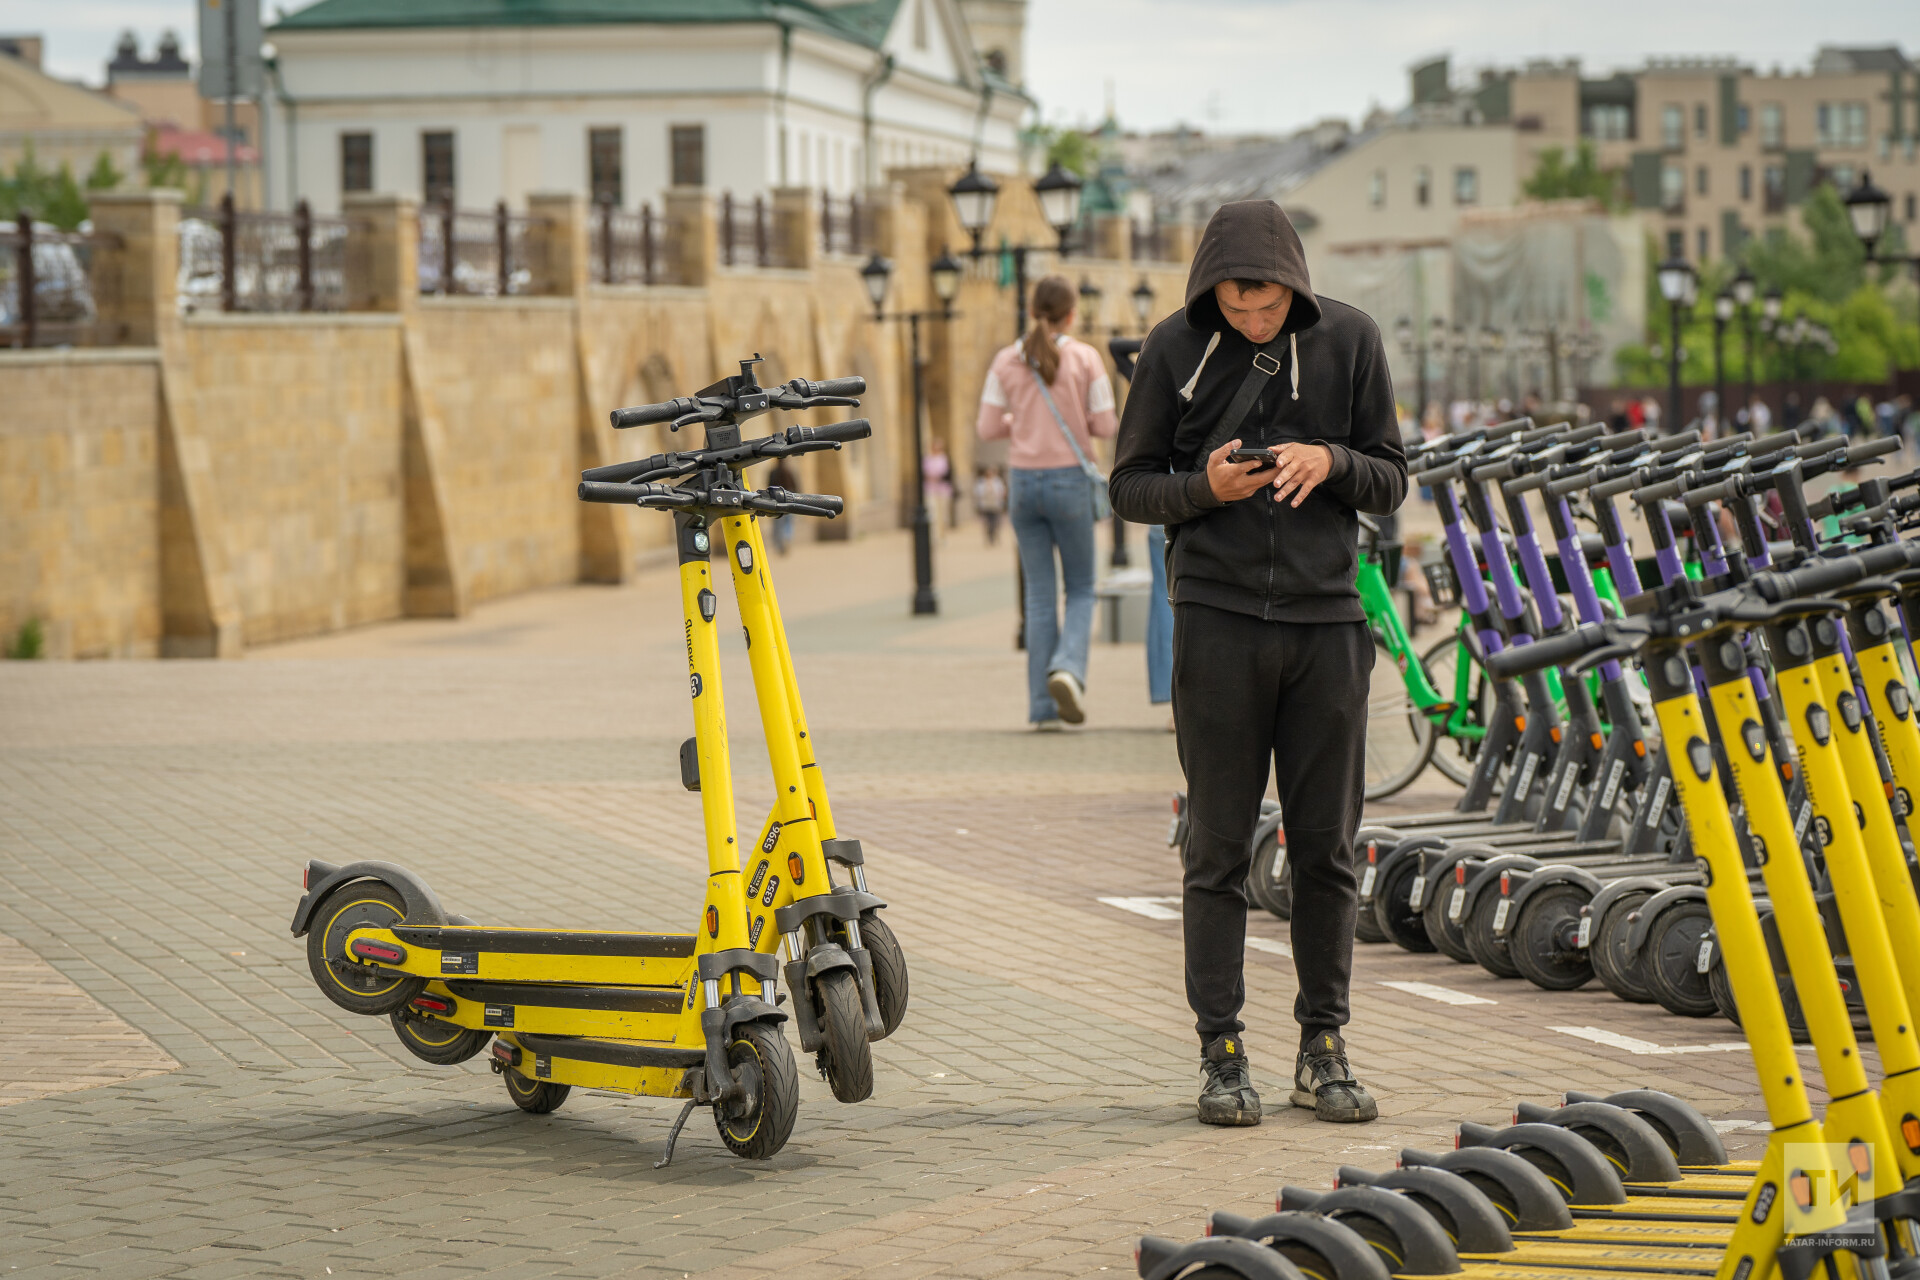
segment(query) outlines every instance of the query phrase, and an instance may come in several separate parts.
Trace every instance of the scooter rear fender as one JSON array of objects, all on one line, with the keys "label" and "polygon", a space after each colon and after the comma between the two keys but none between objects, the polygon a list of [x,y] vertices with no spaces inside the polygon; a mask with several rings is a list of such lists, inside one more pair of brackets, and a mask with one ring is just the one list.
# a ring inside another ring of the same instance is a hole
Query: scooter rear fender
[{"label": "scooter rear fender", "polygon": [[397,865],[379,861],[364,861],[338,866],[311,859],[307,871],[307,891],[299,901],[290,927],[294,937],[304,936],[319,905],[338,887],[358,879],[378,879],[399,893],[407,910],[403,923],[407,925],[446,925],[452,922],[429,886],[416,875]]}]

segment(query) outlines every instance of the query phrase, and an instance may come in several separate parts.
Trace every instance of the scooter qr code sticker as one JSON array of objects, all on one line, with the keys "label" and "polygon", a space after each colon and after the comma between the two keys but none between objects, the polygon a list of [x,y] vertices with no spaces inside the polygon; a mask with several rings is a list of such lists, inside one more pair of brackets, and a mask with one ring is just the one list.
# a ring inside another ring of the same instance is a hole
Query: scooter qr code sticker
[{"label": "scooter qr code sticker", "polygon": [[1369,865],[1364,874],[1359,889],[1359,896],[1363,898],[1371,897],[1377,874],[1377,866]]},{"label": "scooter qr code sticker", "polygon": [[1592,915],[1582,917],[1579,925],[1576,944],[1579,949],[1585,949],[1590,948],[1593,924]]},{"label": "scooter qr code sticker", "polygon": [[1512,903],[1512,899],[1503,897],[1497,905],[1493,921],[1493,931],[1497,934],[1504,930]]},{"label": "scooter qr code sticker", "polygon": [[1447,912],[1449,921],[1455,923],[1460,921],[1465,903],[1466,891],[1464,887],[1457,887],[1452,891]]},{"label": "scooter qr code sticker", "polygon": [[1696,973],[1705,974],[1709,972],[1711,966],[1712,942],[1711,938],[1703,938],[1699,946],[1696,961]]},{"label": "scooter qr code sticker", "polygon": [[1426,883],[1425,874],[1417,874],[1412,882],[1409,901],[1411,911],[1419,911],[1423,908]]}]

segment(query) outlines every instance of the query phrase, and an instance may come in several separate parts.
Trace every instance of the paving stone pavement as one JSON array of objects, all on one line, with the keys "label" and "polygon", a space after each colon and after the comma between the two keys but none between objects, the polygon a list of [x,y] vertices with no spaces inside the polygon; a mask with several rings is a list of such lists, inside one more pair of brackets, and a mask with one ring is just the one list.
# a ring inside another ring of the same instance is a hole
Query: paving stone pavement
[{"label": "paving stone pavement", "polygon": [[[1191,1236],[1212,1207],[1259,1212],[1283,1181],[1322,1185],[1338,1162],[1387,1165],[1401,1146],[1445,1147],[1456,1119],[1499,1120],[1517,1098],[1550,1101],[1562,1088],[1670,1087],[1729,1125],[1760,1119],[1749,1057],[1738,1051],[1648,1057],[1548,1030],[1589,1026],[1666,1047],[1737,1039],[1726,1023],[1684,1021],[1592,989],[1557,995],[1388,947],[1360,948],[1349,1043],[1384,1112],[1370,1127],[1326,1127],[1285,1106],[1293,984],[1281,921],[1254,920],[1247,1018],[1258,1086],[1280,1108],[1258,1129],[1205,1131],[1191,1119],[1198,1067],[1181,983],[1179,926],[1099,901],[1177,896],[1179,870],[1164,843],[1168,796],[1180,777],[1164,710],[1147,705],[1138,646],[1095,646],[1087,729],[1054,736],[1024,731],[1023,656],[1012,652],[1011,553],[957,534],[940,547],[941,618],[906,616],[908,547],[897,535],[800,547],[777,567],[809,711],[843,831],[858,836],[912,966],[913,1001],[903,1029],[877,1047],[875,1099],[849,1108],[808,1078],[792,1142],[767,1164],[737,1161],[696,1118],[669,1169],[655,1170],[677,1103],[579,1093],[549,1117],[520,1114],[482,1064],[434,1069],[405,1056],[385,1024],[340,1012],[316,991],[288,925],[306,859],[386,858],[421,872],[451,908],[488,922],[683,929],[700,903],[699,804],[677,785],[676,745],[689,731],[671,573],[652,569],[630,588],[543,592],[496,603],[459,622],[407,622],[264,650],[235,663],[0,664],[0,937],[0,997],[21,1040],[0,1053],[0,1243],[7,1277],[246,1277],[1080,1275],[1131,1271],[1130,1242],[1144,1231]],[[726,652],[741,825],[756,825],[770,792],[739,641]],[[1445,1005],[1384,983],[1434,983],[1493,1003]],[[1445,783],[1422,780],[1400,809],[1445,805]],[[1735,1152],[1758,1150],[1758,1128],[1728,1133]]]}]

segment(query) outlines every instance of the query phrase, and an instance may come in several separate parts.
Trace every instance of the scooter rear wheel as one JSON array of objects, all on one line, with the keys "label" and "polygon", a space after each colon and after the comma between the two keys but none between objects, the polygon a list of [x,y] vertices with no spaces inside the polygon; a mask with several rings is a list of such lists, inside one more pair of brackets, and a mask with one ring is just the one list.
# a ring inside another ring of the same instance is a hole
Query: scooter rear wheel
[{"label": "scooter rear wheel", "polygon": [[1620,998],[1631,1003],[1654,1003],[1654,996],[1647,982],[1644,966],[1627,942],[1633,922],[1628,918],[1641,908],[1652,895],[1648,890],[1627,892],[1612,902],[1593,928],[1588,951],[1595,972],[1607,989]]},{"label": "scooter rear wheel", "polygon": [[397,1036],[403,1046],[415,1057],[435,1065],[451,1065],[466,1061],[484,1051],[493,1038],[492,1031],[464,1028],[433,1018],[413,1014],[403,1008],[390,1013],[390,1018]]},{"label": "scooter rear wheel", "polygon": [[1592,897],[1583,885],[1575,883],[1558,883],[1543,888],[1524,901],[1507,929],[1508,953],[1523,977],[1544,990],[1574,990],[1587,984],[1594,975],[1589,951],[1576,946],[1582,909]]},{"label": "scooter rear wheel", "polygon": [[310,972],[323,993],[338,1006],[351,1012],[371,1016],[385,1015],[403,1007],[426,987],[428,979],[385,971],[350,959],[346,950],[348,936],[356,927],[390,927],[405,918],[406,908],[400,894],[382,881],[364,880],[349,883],[329,895],[316,912],[306,938]]},{"label": "scooter rear wheel", "polygon": [[1642,963],[1655,999],[1668,1011],[1680,1016],[1703,1017],[1717,1012],[1706,974],[1698,973],[1697,956],[1712,919],[1704,899],[1684,899],[1667,907],[1652,923],[1643,950]]},{"label": "scooter rear wheel", "polygon": [[731,1110],[723,1103],[713,1107],[717,1130],[724,1144],[736,1155],[748,1159],[769,1159],[786,1144],[795,1122],[798,1102],[798,1072],[789,1044],[778,1027],[760,1023],[741,1024],[728,1046],[727,1060],[736,1080],[745,1087],[745,1097]]},{"label": "scooter rear wheel", "polygon": [[870,910],[861,914],[860,931],[862,944],[871,955],[877,1000],[882,1017],[885,1035],[890,1036],[900,1025],[907,1009],[909,994],[909,977],[906,958],[894,933],[875,911]]},{"label": "scooter rear wheel", "polygon": [[1419,873],[1419,858],[1409,856],[1390,868],[1375,887],[1372,908],[1377,925],[1388,939],[1403,949],[1414,953],[1430,953],[1438,950],[1427,932],[1423,913],[1411,908],[1411,892],[1413,880]]},{"label": "scooter rear wheel", "polygon": [[547,1114],[559,1108],[570,1094],[571,1085],[531,1079],[508,1067],[502,1073],[509,1096],[520,1109],[531,1114]]},{"label": "scooter rear wheel", "polygon": [[1472,958],[1494,976],[1508,979],[1521,977],[1521,973],[1511,956],[1508,939],[1493,932],[1494,920],[1503,896],[1496,892],[1484,891],[1474,903],[1462,925],[1463,940]]},{"label": "scooter rear wheel", "polygon": [[1459,963],[1474,963],[1474,957],[1467,947],[1461,924],[1450,918],[1451,897],[1459,886],[1450,881],[1428,886],[1422,914],[1429,940],[1439,952]]},{"label": "scooter rear wheel", "polygon": [[873,1086],[872,1063],[863,1005],[855,975],[844,968],[821,974],[814,982],[814,999],[823,1042],[816,1056],[817,1065],[838,1101],[849,1104],[870,1098]]}]

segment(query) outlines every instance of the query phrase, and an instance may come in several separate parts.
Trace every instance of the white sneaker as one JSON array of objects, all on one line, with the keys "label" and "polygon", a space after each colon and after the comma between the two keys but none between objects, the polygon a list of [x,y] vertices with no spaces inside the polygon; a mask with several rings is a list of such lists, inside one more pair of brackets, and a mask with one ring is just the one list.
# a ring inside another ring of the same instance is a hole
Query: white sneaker
[{"label": "white sneaker", "polygon": [[1036,732],[1064,732],[1064,726],[1061,720],[1057,718],[1050,718],[1033,723],[1033,727]]},{"label": "white sneaker", "polygon": [[1062,720],[1069,724],[1081,724],[1086,716],[1082,703],[1084,691],[1078,679],[1067,671],[1054,671],[1048,676],[1048,689]]}]

